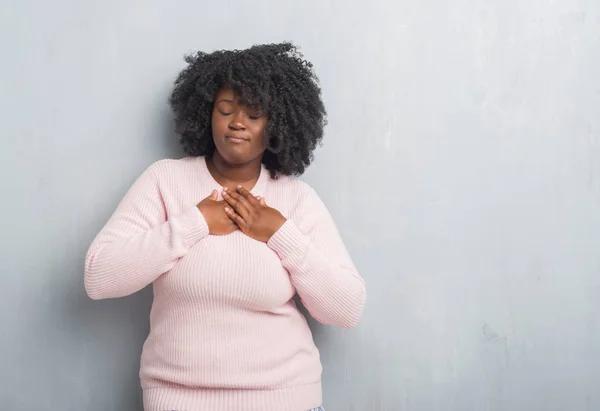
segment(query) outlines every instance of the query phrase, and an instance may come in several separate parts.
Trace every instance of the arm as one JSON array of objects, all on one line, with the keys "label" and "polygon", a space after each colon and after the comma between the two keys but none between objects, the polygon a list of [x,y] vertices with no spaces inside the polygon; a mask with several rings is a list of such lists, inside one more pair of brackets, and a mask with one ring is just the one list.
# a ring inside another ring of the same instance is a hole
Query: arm
[{"label": "arm", "polygon": [[115,212],[89,248],[86,258],[84,283],[87,294],[93,299],[101,299],[121,297],[135,293],[150,284],[161,275],[171,270],[177,261],[187,253],[192,245],[209,234],[208,226],[202,214],[196,206],[189,208],[179,215],[166,219],[166,211],[155,174],[151,165],[135,182],[117,208]]},{"label": "arm", "polygon": [[341,238],[333,220],[326,207],[315,192],[309,188],[300,210],[300,220],[298,224],[289,218],[268,241],[268,245],[280,256],[283,265],[289,272],[293,283],[306,308],[315,319],[323,323],[337,325],[348,328],[355,326],[362,315],[366,299],[365,284],[355,268]]}]

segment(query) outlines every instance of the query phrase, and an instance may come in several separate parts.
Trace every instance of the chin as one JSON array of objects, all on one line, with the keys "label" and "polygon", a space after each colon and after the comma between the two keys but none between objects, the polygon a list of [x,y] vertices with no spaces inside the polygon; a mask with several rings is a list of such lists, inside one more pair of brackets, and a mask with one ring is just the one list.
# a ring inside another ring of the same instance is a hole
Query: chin
[{"label": "chin", "polygon": [[245,164],[251,161],[257,157],[255,154],[246,152],[240,152],[236,150],[228,150],[218,150],[219,155],[229,164],[234,165],[240,165]]},{"label": "chin", "polygon": [[254,160],[263,155],[264,151],[257,150],[250,147],[236,146],[225,143],[224,147],[219,147],[219,145],[216,145],[216,150],[221,157],[229,164],[234,165],[242,165],[250,162]]}]

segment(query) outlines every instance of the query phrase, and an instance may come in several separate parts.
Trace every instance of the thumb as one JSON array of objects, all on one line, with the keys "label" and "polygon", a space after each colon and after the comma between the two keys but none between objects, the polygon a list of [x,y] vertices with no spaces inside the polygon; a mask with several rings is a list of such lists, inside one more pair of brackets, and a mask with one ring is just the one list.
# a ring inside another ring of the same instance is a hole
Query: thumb
[{"label": "thumb", "polygon": [[257,198],[262,206],[266,206],[266,204],[265,199],[261,197],[257,197]]},{"label": "thumb", "polygon": [[215,202],[218,198],[218,193],[216,189],[215,190],[214,189],[209,197],[212,201],[213,199]]}]

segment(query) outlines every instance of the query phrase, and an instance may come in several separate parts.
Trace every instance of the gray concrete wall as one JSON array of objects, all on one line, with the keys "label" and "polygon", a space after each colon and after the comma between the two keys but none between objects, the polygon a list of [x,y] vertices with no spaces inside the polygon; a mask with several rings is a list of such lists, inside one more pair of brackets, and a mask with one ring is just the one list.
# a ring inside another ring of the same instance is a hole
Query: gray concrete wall
[{"label": "gray concrete wall", "polygon": [[290,40],[297,42],[318,70],[330,115],[325,142],[306,178],[317,190],[331,210],[368,286],[369,302],[361,326],[351,332],[314,325],[316,340],[323,354],[325,402],[328,411],[448,411],[572,411],[600,409],[600,2],[594,0],[316,1],[147,1],[5,0],[0,3],[0,214],[2,222],[0,245],[0,400],[3,409],[50,411],[140,410],[137,372],[141,346],[147,332],[150,290],[122,300],[91,302],[83,293],[83,259],[88,246],[132,181],[151,161],[180,155],[166,101],[184,53]]}]

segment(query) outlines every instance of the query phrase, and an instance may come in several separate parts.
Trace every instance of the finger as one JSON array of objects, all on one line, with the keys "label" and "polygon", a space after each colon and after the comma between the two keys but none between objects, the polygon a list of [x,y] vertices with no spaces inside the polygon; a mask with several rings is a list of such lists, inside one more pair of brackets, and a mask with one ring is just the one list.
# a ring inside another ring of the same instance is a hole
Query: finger
[{"label": "finger", "polygon": [[242,198],[240,195],[232,191],[226,191],[224,190],[222,194],[223,198],[232,208],[234,210],[243,218],[247,218],[249,210],[246,208],[245,204],[240,201]]},{"label": "finger", "polygon": [[253,206],[257,206],[259,203],[257,199],[247,190],[242,186],[241,185],[237,187],[237,191]]},{"label": "finger", "polygon": [[265,199],[259,196],[256,196],[256,198],[262,206],[266,206],[266,202]]},{"label": "finger", "polygon": [[215,191],[214,189],[209,197],[211,200],[216,201],[218,198],[218,192],[215,188]]},{"label": "finger", "polygon": [[232,197],[240,204],[250,213],[253,209],[253,205],[244,196],[237,192],[229,190],[227,193]]},{"label": "finger", "polygon": [[237,224],[239,228],[245,227],[245,222],[243,218],[229,207],[225,207],[225,211],[229,218],[236,224]]}]

